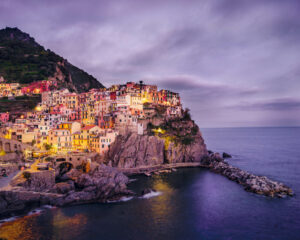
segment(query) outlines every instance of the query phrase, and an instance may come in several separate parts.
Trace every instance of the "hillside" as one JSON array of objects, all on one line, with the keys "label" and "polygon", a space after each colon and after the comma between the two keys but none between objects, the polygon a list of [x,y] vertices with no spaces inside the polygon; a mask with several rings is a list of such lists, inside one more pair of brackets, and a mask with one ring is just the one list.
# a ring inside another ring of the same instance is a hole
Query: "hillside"
[{"label": "hillside", "polygon": [[83,92],[93,88],[103,88],[104,86],[93,77],[84,71],[74,66],[65,59],[48,49],[47,50],[36,42],[29,34],[23,32],[17,28],[8,28],[0,30],[0,74],[5,80],[5,82],[17,82],[23,84],[29,83],[41,80],[52,79],[58,80],[57,81],[59,88],[67,88],[72,91]]},{"label": "hillside", "polygon": [[12,114],[24,112],[33,110],[41,100],[41,96],[40,95],[37,95],[33,96],[23,96],[15,97],[17,98],[11,100],[6,97],[2,98],[0,98],[0,112],[8,112]]}]

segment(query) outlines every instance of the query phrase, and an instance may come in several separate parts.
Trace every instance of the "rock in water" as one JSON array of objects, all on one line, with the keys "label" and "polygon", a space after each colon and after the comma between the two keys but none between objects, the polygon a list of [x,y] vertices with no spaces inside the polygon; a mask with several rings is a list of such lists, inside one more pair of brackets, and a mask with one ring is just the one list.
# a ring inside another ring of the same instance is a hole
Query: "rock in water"
[{"label": "rock in water", "polygon": [[148,188],[144,189],[141,193],[141,197],[142,196],[146,194],[148,194],[152,192],[156,192],[157,191],[150,188]]},{"label": "rock in water", "polygon": [[274,197],[292,196],[294,191],[290,188],[281,183],[271,180],[264,176],[258,176],[251,174],[236,167],[233,167],[223,160],[219,159],[219,153],[216,157],[216,154],[212,154],[207,160],[207,158],[202,161],[203,165],[207,167],[212,171],[220,174],[227,177],[229,179],[238,183],[243,186],[245,190],[251,192],[263,195]]},{"label": "rock in water", "polygon": [[229,154],[225,152],[223,152],[222,156],[224,159],[227,158],[231,158],[233,157]]}]

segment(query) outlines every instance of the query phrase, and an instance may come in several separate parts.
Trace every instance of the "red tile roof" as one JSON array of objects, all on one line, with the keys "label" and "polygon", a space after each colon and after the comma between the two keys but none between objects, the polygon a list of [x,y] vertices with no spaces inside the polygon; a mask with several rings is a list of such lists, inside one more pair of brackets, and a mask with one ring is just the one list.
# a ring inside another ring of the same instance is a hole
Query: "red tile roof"
[{"label": "red tile roof", "polygon": [[84,130],[89,130],[94,127],[96,127],[96,125],[86,125],[86,126],[81,129]]}]

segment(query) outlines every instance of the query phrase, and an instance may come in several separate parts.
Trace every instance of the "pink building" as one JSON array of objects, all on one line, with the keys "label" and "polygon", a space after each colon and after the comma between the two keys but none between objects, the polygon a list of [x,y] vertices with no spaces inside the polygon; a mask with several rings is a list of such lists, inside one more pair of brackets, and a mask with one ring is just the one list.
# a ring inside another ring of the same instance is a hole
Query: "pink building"
[{"label": "pink building", "polygon": [[0,121],[4,123],[9,121],[9,113],[0,113]]}]

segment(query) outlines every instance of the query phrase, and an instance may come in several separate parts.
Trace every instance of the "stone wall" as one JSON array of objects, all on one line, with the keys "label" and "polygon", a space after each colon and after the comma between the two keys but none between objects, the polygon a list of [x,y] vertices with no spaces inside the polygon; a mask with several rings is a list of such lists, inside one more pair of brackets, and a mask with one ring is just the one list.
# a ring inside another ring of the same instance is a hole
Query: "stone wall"
[{"label": "stone wall", "polygon": [[14,163],[20,162],[21,159],[22,161],[23,155],[22,153],[16,153],[12,152],[14,153],[8,153],[2,156],[0,156],[0,162],[16,162]]},{"label": "stone wall", "polygon": [[20,143],[19,141],[13,140],[2,138],[0,138],[0,151],[4,151],[8,153],[8,152],[23,151],[29,147],[30,147],[29,145]]},{"label": "stone wall", "polygon": [[[25,171],[21,174],[17,176],[12,180],[10,184],[13,186],[21,186],[27,189],[27,190],[38,191],[42,191],[50,189],[55,185],[55,170],[51,169],[52,170],[34,171]],[[28,173],[28,177],[24,178],[24,172]]]}]

